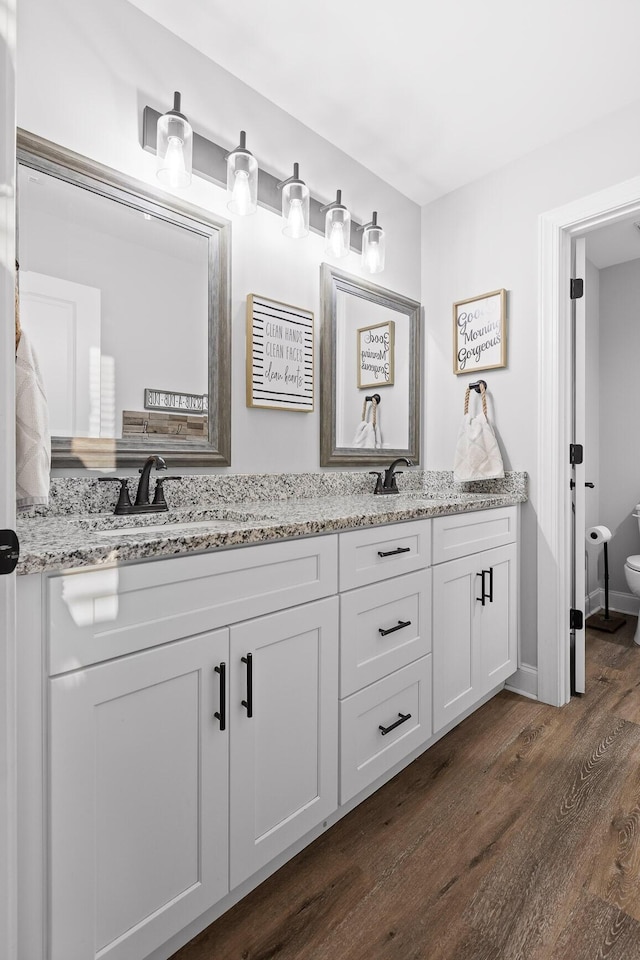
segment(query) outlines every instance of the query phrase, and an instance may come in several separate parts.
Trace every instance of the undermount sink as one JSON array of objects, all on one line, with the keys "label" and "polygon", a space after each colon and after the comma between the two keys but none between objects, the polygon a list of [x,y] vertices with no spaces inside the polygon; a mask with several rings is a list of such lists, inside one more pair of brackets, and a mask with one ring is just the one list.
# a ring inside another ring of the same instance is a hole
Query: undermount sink
[{"label": "undermount sink", "polygon": [[228,521],[220,520],[192,520],[194,521],[170,522],[162,524],[150,524],[134,526],[129,526],[99,530],[101,536],[113,537],[117,538],[142,534],[154,534],[158,536],[180,531],[191,532],[197,532],[201,530],[225,530],[228,526]]},{"label": "undermount sink", "polygon": [[78,517],[70,518],[69,522],[83,530],[109,535],[127,536],[142,533],[153,532],[156,528],[159,532],[179,529],[188,530],[198,527],[211,529],[224,528],[230,523],[241,523],[267,521],[275,518],[258,508],[248,509],[217,507],[208,507],[174,512],[164,512],[141,514]]}]

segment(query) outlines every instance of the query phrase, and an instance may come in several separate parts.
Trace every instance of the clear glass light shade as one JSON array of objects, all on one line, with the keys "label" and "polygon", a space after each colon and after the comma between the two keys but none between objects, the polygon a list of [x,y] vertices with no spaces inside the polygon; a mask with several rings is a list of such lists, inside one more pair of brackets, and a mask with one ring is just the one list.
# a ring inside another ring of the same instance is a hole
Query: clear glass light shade
[{"label": "clear glass light shade", "polygon": [[255,213],[257,208],[258,164],[254,156],[248,152],[234,151],[229,156],[227,160],[227,173],[228,209],[232,212],[239,215],[247,215]]},{"label": "clear glass light shade", "polygon": [[326,252],[337,259],[347,256],[350,250],[351,228],[351,217],[348,209],[343,206],[333,206],[328,209],[326,214],[325,225]]},{"label": "clear glass light shade", "polygon": [[364,228],[362,247],[362,265],[363,269],[372,274],[380,272],[384,270],[385,262],[385,233],[378,225],[371,225]]},{"label": "clear glass light shade", "polygon": [[283,185],[282,202],[282,214],[285,224],[282,231],[284,235],[294,239],[306,237],[309,232],[309,189],[303,182],[295,181]]},{"label": "clear glass light shade", "polygon": [[191,124],[183,117],[168,112],[159,118],[157,126],[157,175],[159,180],[167,186],[174,188],[183,188],[190,185],[192,176],[192,162],[193,134]]}]

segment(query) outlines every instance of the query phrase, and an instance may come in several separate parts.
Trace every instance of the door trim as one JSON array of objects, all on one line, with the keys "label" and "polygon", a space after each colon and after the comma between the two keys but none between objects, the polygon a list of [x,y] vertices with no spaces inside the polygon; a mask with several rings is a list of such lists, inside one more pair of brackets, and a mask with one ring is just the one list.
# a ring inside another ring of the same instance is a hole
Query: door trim
[{"label": "door trim", "polygon": [[[14,369],[15,206],[16,108],[15,96],[16,76],[16,0],[5,0],[0,9],[0,156],[0,528],[15,529],[15,458]],[[17,837],[16,656],[15,616],[16,574],[0,576],[0,955],[10,960],[17,958]]]},{"label": "door trim", "polygon": [[574,237],[640,212],[640,176],[543,214],[539,216],[538,415],[538,530],[537,557],[538,589],[537,593],[538,637],[538,699],[559,707],[570,700],[569,619],[571,584],[571,517],[568,493],[570,476],[569,451],[571,424],[571,340],[569,284],[571,275],[571,244]]}]

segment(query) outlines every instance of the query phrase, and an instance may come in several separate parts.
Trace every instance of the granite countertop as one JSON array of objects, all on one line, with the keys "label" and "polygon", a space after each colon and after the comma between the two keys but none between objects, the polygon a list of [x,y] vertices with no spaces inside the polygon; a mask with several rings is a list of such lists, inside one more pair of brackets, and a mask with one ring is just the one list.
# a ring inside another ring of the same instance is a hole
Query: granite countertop
[{"label": "granite countertop", "polygon": [[468,492],[412,489],[394,496],[377,496],[367,493],[265,500],[246,500],[215,502],[144,516],[115,517],[112,513],[59,513],[18,519],[18,529],[21,551],[18,573],[23,574],[68,570],[89,566],[129,562],[188,553],[348,530],[382,524],[513,505],[527,500],[525,482],[506,492]]}]

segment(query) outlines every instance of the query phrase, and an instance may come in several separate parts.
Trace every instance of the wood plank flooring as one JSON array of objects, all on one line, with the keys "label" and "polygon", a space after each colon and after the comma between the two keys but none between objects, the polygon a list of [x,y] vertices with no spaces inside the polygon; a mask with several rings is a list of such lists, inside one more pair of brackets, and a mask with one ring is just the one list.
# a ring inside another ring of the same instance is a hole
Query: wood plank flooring
[{"label": "wood plank flooring", "polygon": [[626,626],[613,636],[590,629],[587,634],[587,693],[559,710],[503,691],[172,957],[176,960],[640,960],[640,648],[632,644],[636,621],[629,616]]}]

